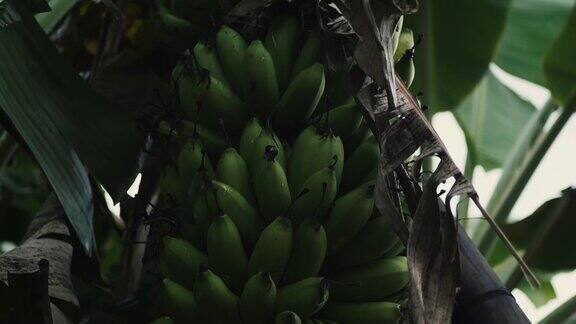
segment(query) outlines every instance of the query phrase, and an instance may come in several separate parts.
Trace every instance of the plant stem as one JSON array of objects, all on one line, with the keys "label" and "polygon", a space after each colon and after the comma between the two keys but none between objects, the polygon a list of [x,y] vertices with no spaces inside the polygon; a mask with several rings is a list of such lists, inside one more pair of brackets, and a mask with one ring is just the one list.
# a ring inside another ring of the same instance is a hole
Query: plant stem
[{"label": "plant stem", "polygon": [[[512,170],[506,171],[511,173],[508,180],[503,184],[502,192],[495,192],[496,200],[490,213],[498,224],[505,221],[520,195],[539,164],[573,113],[576,108],[576,98],[569,102],[563,110],[548,132],[540,134],[532,147],[527,151],[524,159],[519,159],[519,166]],[[489,256],[493,249],[496,241],[496,233],[484,229],[485,233],[480,236],[479,249],[484,255]]]},{"label": "plant stem", "polygon": [[[517,167],[524,160],[528,150],[532,147],[537,137],[541,135],[544,127],[551,114],[556,108],[551,97],[549,98],[543,108],[532,118],[522,134],[519,136],[519,140],[508,157],[503,167],[503,171],[487,205],[487,209],[491,215],[494,215],[494,207],[498,200],[501,200],[506,186],[510,185],[511,178],[518,169]],[[486,224],[480,223],[476,229],[473,237],[476,242],[480,242],[489,229]]]},{"label": "plant stem", "polygon": [[573,316],[576,312],[576,295],[558,307],[547,316],[538,323],[540,324],[551,324],[564,323]]},{"label": "plant stem", "polygon": [[[570,190],[566,190],[562,192],[562,198],[555,206],[551,215],[547,217],[534,238],[532,239],[528,250],[524,253],[523,258],[528,264],[539,251],[542,245],[542,244],[553,228],[563,215],[566,215],[566,210],[570,204],[573,198],[571,195]],[[511,290],[519,284],[522,278],[522,272],[517,263],[507,280],[505,280],[507,289]]]},{"label": "plant stem", "polygon": [[[468,145],[468,151],[464,171],[464,175],[471,183],[473,180],[474,170],[477,164],[476,159],[471,149],[471,145]],[[464,229],[468,230],[470,223],[467,219],[469,207],[469,198],[467,197],[458,204],[457,211],[457,217],[463,221],[461,223]]]}]

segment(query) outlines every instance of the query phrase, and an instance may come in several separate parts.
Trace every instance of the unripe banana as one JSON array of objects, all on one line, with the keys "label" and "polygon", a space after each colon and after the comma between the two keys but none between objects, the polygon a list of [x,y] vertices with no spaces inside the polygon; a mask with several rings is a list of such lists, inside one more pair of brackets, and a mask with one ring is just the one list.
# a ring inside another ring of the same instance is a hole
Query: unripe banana
[{"label": "unripe banana", "polygon": [[398,240],[396,244],[389,250],[381,257],[388,258],[396,256],[405,250],[405,247],[403,243],[399,240]]},{"label": "unripe banana", "polygon": [[289,213],[294,226],[299,226],[303,220],[314,217],[323,222],[326,213],[333,203],[337,193],[337,181],[334,167],[337,161],[333,161],[331,166],[326,167],[318,171],[308,178],[298,192],[290,209]]},{"label": "unripe banana", "polygon": [[361,113],[359,112],[355,102],[342,105],[331,110],[321,115],[318,119],[320,124],[325,123],[334,130],[334,133],[341,138],[345,140],[353,134],[360,125],[363,117]]},{"label": "unripe banana", "polygon": [[225,281],[228,287],[233,291],[239,295],[245,282],[246,272],[247,258],[238,229],[232,220],[226,215],[216,216],[209,229],[207,236],[207,248],[209,265],[212,270]]},{"label": "unripe banana", "polygon": [[211,271],[207,269],[203,269],[199,274],[194,289],[194,298],[197,304],[198,308],[206,322],[211,323],[241,323],[238,310],[238,298],[234,293],[230,291],[222,279]]},{"label": "unripe banana", "polygon": [[184,116],[189,120],[196,121],[200,112],[198,106],[199,99],[203,94],[207,87],[209,78],[207,76],[201,77],[195,75],[196,71],[188,71],[183,67],[179,76],[174,74],[179,72],[177,71],[173,71],[173,77],[177,82],[179,103],[182,109]]},{"label": "unripe banana", "polygon": [[377,169],[380,155],[380,150],[378,142],[374,136],[370,136],[350,155],[349,155],[344,164],[344,167],[340,192],[346,192],[362,184],[364,179]]},{"label": "unripe banana", "polygon": [[276,308],[277,313],[289,310],[295,312],[300,318],[307,318],[316,313],[325,305],[328,300],[329,294],[329,284],[327,280],[323,278],[308,278],[283,287],[278,290]]},{"label": "unripe banana", "polygon": [[309,277],[314,277],[318,275],[324,261],[326,255],[327,243],[326,233],[322,225],[316,219],[307,219],[295,230],[293,245],[290,258],[284,273],[283,282],[288,284],[302,280]]},{"label": "unripe banana", "polygon": [[172,14],[168,10],[160,8],[158,12],[158,16],[163,25],[169,33],[174,34],[183,34],[192,31],[194,27],[188,20],[184,19]]},{"label": "unripe banana", "polygon": [[204,145],[207,151],[211,157],[219,157],[222,153],[229,145],[223,137],[217,132],[205,126],[201,125],[197,123],[192,123],[185,120],[181,122],[179,130],[179,134],[181,134],[185,137],[195,137],[199,139]]},{"label": "unripe banana", "polygon": [[247,48],[243,63],[246,82],[246,92],[244,96],[247,100],[252,110],[252,114],[262,117],[268,116],[279,100],[279,91],[274,62],[270,54],[260,40],[255,40]]},{"label": "unripe banana", "polygon": [[374,205],[373,194],[375,185],[374,182],[369,182],[348,193],[336,200],[333,208],[325,223],[325,227],[328,241],[328,255],[332,254],[347,244],[350,240],[354,238],[370,218]]},{"label": "unripe banana", "polygon": [[348,156],[352,154],[368,137],[373,136],[369,128],[366,123],[362,121],[358,129],[351,134],[351,136],[344,141],[345,155]]},{"label": "unripe banana", "polygon": [[265,46],[273,59],[280,91],[283,91],[289,83],[290,75],[296,56],[298,48],[300,35],[300,25],[297,15],[290,14],[279,18],[275,19],[265,39]]},{"label": "unripe banana", "polygon": [[394,61],[395,63],[399,62],[402,57],[406,54],[406,52],[414,48],[415,43],[412,30],[408,28],[403,28],[400,34],[398,44],[394,53]]},{"label": "unripe banana", "polygon": [[237,151],[235,148],[227,148],[224,152],[219,160],[216,173],[216,177],[218,181],[228,184],[235,189],[248,201],[255,206],[256,201],[253,194],[250,179],[250,175],[247,163]]},{"label": "unripe banana", "polygon": [[319,128],[313,125],[306,128],[298,137],[293,145],[291,157],[288,167],[288,180],[294,197],[299,192],[306,180],[316,172],[332,164],[336,158],[334,168],[335,173],[338,185],[341,179],[343,167],[344,151],[342,143],[339,137],[333,135],[330,130]]},{"label": "unripe banana", "polygon": [[277,292],[275,284],[268,273],[257,273],[250,278],[244,287],[240,299],[239,306],[242,319],[244,323],[264,324],[273,318],[274,314]]},{"label": "unripe banana", "polygon": [[358,302],[381,301],[403,289],[408,283],[408,269],[406,257],[397,257],[375,261],[361,266],[340,271],[330,278],[339,283],[333,285],[331,291],[331,296],[333,300],[353,302]]},{"label": "unripe banana", "polygon": [[192,51],[193,53],[193,58],[199,67],[207,70],[211,76],[219,80],[228,87],[230,87],[229,82],[220,64],[217,53],[213,47],[206,44],[202,42],[198,42],[194,47]]},{"label": "unripe banana", "polygon": [[244,127],[248,119],[248,115],[246,107],[243,101],[225,84],[213,76],[209,76],[206,88],[202,92],[198,99],[198,109],[197,116],[194,120],[215,129],[224,126],[226,130],[239,131]]},{"label": "unripe banana", "polygon": [[258,202],[259,209],[263,218],[267,224],[279,216],[284,214],[292,201],[287,179],[283,168],[277,160],[278,151],[275,146],[270,146],[265,147],[264,152],[256,153],[260,155],[254,163],[252,176],[254,188]]},{"label": "unripe banana", "polygon": [[302,324],[302,321],[299,316],[295,313],[291,311],[285,311],[280,313],[275,317],[274,324]]},{"label": "unripe banana", "polygon": [[176,282],[191,290],[194,286],[196,275],[201,267],[207,265],[208,261],[205,255],[195,247],[182,239],[169,237],[165,236],[163,240],[163,244],[160,255],[160,269],[163,276]]},{"label": "unripe banana", "polygon": [[413,82],[415,75],[415,67],[413,57],[413,53],[407,52],[395,65],[395,69],[397,73],[404,82],[407,88],[409,88]]},{"label": "unripe banana", "polygon": [[153,324],[173,324],[173,322],[171,318],[169,317],[162,317],[157,319],[150,323]]},{"label": "unripe banana", "polygon": [[250,159],[247,162],[252,173],[255,171],[254,168],[257,163],[255,162],[260,159],[268,146],[273,146],[278,152],[276,157],[276,161],[281,165],[283,169],[286,169],[286,159],[284,149],[282,144],[280,140],[272,130],[266,127],[265,126],[254,141],[252,147],[249,151],[251,155]]},{"label": "unripe banana", "polygon": [[367,222],[362,229],[352,240],[341,249],[331,256],[327,262],[331,267],[347,267],[361,265],[375,260],[382,257],[388,252],[392,250],[399,240],[386,217],[376,217]]},{"label": "unripe banana", "polygon": [[278,282],[282,275],[285,267],[289,259],[292,246],[293,236],[291,220],[283,216],[278,217],[263,230],[252,252],[248,265],[248,275],[251,276],[259,272],[266,272],[270,274],[274,282]]},{"label": "unripe banana", "polygon": [[296,126],[303,124],[311,117],[317,106],[324,92],[325,85],[324,68],[322,64],[316,63],[300,72],[292,81],[282,96],[278,105],[277,121],[283,125]]},{"label": "unripe banana", "polygon": [[201,323],[201,322],[197,306],[194,300],[194,296],[191,291],[176,283],[168,279],[164,279],[160,290],[156,298],[154,307],[160,312],[180,321],[190,323]]},{"label": "unripe banana", "polygon": [[300,51],[292,69],[290,80],[292,80],[301,72],[305,69],[311,66],[315,63],[319,62],[320,58],[321,48],[321,44],[320,33],[317,31],[312,31],[309,35],[301,50]]},{"label": "unripe banana", "polygon": [[180,237],[189,243],[195,246],[201,250],[205,250],[206,240],[205,242],[205,237],[200,230],[199,226],[196,224],[183,224],[179,230],[179,237]]},{"label": "unripe banana", "polygon": [[217,34],[216,37],[216,45],[221,65],[236,94],[241,95],[244,93],[245,89],[243,62],[247,47],[247,43],[241,35],[233,29],[227,26],[223,26]]},{"label": "unripe banana", "polygon": [[201,142],[197,139],[191,139],[184,144],[180,151],[176,162],[178,170],[179,182],[182,187],[181,192],[186,193],[198,171],[201,167],[205,167],[211,173],[213,173],[213,167],[205,151],[205,149]]},{"label": "unripe banana", "polygon": [[171,72],[172,79],[175,83],[177,85],[179,84],[181,80],[184,76],[185,72],[185,68],[183,63],[182,62],[178,62]]},{"label": "unripe banana", "polygon": [[239,152],[246,162],[247,162],[254,157],[253,152],[252,152],[256,138],[260,135],[263,129],[262,126],[257,118],[251,118],[246,125],[242,133],[240,141]]},{"label": "unripe banana", "polygon": [[237,227],[246,250],[250,250],[258,239],[262,230],[262,221],[256,211],[244,197],[237,191],[233,188],[225,184],[218,181],[211,181],[212,189],[215,194],[215,204],[222,212],[230,217]]},{"label": "unripe banana", "polygon": [[179,180],[180,176],[179,176],[177,168],[173,165],[168,165],[163,170],[159,180],[159,186],[161,190],[162,201],[173,198],[180,202],[186,195],[186,191],[183,191],[183,187]]},{"label": "unripe banana", "polygon": [[332,320],[342,324],[378,324],[385,323],[394,324],[398,323],[402,317],[401,309],[399,304],[388,302],[345,303],[341,302],[331,302],[326,304],[319,314],[320,318]]}]

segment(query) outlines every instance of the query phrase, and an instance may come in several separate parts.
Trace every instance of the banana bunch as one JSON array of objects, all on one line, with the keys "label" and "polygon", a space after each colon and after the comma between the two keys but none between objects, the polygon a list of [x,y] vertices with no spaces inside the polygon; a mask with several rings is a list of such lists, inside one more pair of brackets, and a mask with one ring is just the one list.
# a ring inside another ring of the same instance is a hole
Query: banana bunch
[{"label": "banana bunch", "polygon": [[[404,248],[386,218],[375,209],[373,196],[380,146],[363,121],[344,75],[326,71],[321,63],[321,37],[314,31],[304,36],[296,16],[282,16],[275,20],[264,39],[249,42],[230,27],[220,29],[213,43],[197,43],[192,50],[194,60],[175,67],[173,76],[186,122],[170,133],[177,137],[180,147],[174,165],[168,166],[161,178],[161,195],[168,194],[180,202],[181,210],[177,215],[183,224],[177,234],[162,238],[158,268],[163,279],[151,309],[151,317],[160,323],[398,323],[402,317],[402,302],[408,282],[407,258],[400,255]],[[216,140],[220,128],[226,139]],[[402,35],[398,35],[400,45],[404,44]]]}]

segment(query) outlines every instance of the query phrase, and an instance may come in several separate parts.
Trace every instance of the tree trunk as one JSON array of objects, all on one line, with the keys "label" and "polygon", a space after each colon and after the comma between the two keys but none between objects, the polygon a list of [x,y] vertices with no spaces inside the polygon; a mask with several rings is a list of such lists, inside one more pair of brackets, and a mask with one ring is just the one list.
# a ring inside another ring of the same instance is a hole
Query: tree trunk
[{"label": "tree trunk", "polygon": [[455,309],[453,319],[455,323],[464,323],[468,324],[481,323],[506,323],[517,324],[531,323],[517,303],[515,299],[505,287],[478,249],[468,236],[463,228],[459,226],[458,236],[461,270],[461,288],[456,297]]}]

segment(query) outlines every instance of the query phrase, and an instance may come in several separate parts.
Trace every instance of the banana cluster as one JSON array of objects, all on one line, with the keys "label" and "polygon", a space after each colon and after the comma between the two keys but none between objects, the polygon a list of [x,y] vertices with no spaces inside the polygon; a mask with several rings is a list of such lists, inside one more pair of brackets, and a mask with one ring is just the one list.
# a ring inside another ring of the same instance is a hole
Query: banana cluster
[{"label": "banana cluster", "polygon": [[198,42],[191,51],[191,60],[177,65],[173,74],[185,120],[177,128],[177,136],[183,142],[174,167],[165,169],[161,183],[162,196],[177,200],[183,207],[179,215],[184,223],[178,237],[163,237],[160,256],[160,271],[164,279],[152,313],[169,317],[157,319],[157,323],[289,323],[397,323],[402,316],[401,306],[408,277],[406,258],[398,255],[404,248],[394,233],[386,217],[379,214],[374,205],[373,195],[380,146],[363,121],[343,75],[328,73],[320,62],[322,41],[317,33],[302,34],[297,16],[286,15],[275,20],[264,39],[248,42],[231,27],[223,27],[212,42]]}]

